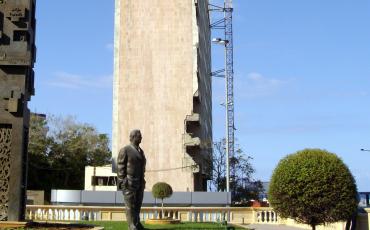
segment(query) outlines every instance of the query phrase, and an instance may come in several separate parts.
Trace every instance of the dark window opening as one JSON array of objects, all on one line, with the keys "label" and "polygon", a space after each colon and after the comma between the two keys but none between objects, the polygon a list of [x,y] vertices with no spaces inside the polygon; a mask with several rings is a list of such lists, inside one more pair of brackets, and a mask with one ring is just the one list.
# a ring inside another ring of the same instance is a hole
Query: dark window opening
[{"label": "dark window opening", "polygon": [[117,177],[115,176],[92,176],[92,180],[91,185],[94,186],[116,186]]},{"label": "dark window opening", "polygon": [[30,39],[30,33],[29,35],[28,31],[14,31],[13,37],[13,41],[23,41],[28,42]]}]

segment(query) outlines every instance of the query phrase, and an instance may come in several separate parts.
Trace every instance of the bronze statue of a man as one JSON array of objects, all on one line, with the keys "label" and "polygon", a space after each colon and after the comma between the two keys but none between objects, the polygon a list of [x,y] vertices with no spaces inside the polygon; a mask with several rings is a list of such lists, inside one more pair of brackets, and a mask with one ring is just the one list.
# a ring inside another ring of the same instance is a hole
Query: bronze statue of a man
[{"label": "bronze statue of a man", "polygon": [[140,142],[141,144],[142,136],[140,130],[133,130],[130,134],[130,141],[131,143],[120,150],[117,161],[117,165],[118,189],[123,191],[124,199],[126,207],[126,214],[128,225],[128,230],[140,230],[144,229],[140,222],[140,218],[139,216],[142,203],[145,184],[144,175],[145,171],[146,159],[143,150],[139,146]]}]

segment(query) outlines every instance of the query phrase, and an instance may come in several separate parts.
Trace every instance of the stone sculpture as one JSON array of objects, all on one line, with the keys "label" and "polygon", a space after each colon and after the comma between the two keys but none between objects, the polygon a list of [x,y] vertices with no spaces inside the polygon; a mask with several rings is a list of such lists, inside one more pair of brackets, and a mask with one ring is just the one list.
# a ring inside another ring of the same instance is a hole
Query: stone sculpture
[{"label": "stone sculpture", "polygon": [[26,182],[27,164],[28,131],[29,121],[29,112],[27,104],[34,92],[34,75],[33,68],[35,60],[36,51],[35,44],[35,8],[36,0],[0,0],[0,221],[17,221],[25,219],[26,190],[27,186]]}]

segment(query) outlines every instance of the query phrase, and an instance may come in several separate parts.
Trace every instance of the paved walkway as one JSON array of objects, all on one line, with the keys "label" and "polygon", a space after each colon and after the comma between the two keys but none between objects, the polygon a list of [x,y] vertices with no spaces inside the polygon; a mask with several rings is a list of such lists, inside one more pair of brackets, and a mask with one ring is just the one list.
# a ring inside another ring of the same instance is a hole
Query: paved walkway
[{"label": "paved walkway", "polygon": [[259,230],[302,230],[302,228],[290,227],[291,226],[280,225],[276,225],[258,224],[251,224],[242,226],[250,229]]}]

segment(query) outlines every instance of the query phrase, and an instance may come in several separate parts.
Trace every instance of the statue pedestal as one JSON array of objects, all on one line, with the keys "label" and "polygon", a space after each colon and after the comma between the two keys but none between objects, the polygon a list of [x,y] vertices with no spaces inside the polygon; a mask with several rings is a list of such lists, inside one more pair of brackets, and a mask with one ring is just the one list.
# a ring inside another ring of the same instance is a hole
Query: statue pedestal
[{"label": "statue pedestal", "polygon": [[158,225],[175,224],[179,224],[180,222],[180,220],[169,219],[163,218],[165,219],[149,219],[145,220],[145,224],[152,225]]},{"label": "statue pedestal", "polygon": [[0,224],[0,229],[26,229],[30,228],[35,229],[50,229],[48,228],[57,229],[74,229],[79,230],[77,229],[86,230],[90,230],[88,229],[97,230],[102,230],[105,228],[98,226],[91,225],[60,222],[31,222],[33,221],[27,222],[7,221],[1,221]]}]

